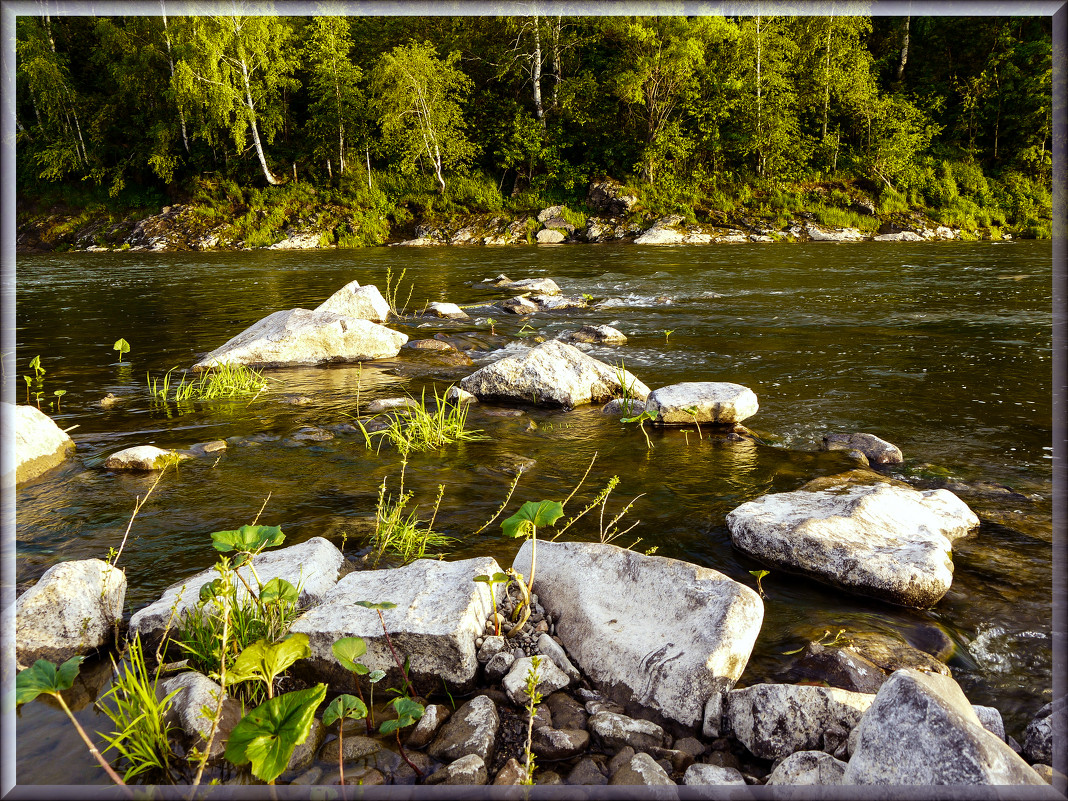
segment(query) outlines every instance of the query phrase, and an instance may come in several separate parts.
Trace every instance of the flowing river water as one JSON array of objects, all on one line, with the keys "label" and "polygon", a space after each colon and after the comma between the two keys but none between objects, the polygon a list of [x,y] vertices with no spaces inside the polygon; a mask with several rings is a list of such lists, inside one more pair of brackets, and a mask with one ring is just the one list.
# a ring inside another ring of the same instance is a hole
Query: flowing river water
[{"label": "flowing river water", "polygon": [[[185,411],[152,403],[145,376],[183,368],[262,317],[281,308],[313,308],[350,280],[385,288],[386,270],[406,271],[401,302],[413,282],[411,309],[437,299],[466,305],[506,298],[470,284],[503,273],[512,278],[552,277],[568,295],[591,295],[596,307],[517,318],[500,312],[491,332],[484,313],[462,323],[410,317],[392,326],[417,340],[442,332],[468,345],[477,366],[490,350],[516,341],[525,324],[545,338],[586,323],[612,325],[628,335],[627,345],[595,348],[590,355],[627,368],[651,388],[684,381],[731,381],[753,388],[761,410],[746,422],[762,441],[727,445],[672,430],[650,430],[651,450],[640,432],[590,406],[568,411],[524,407],[520,416],[494,416],[492,407],[473,406],[467,424],[490,436],[411,457],[404,481],[426,517],[441,484],[444,493],[435,528],[456,539],[445,559],[490,555],[507,567],[519,546],[495,526],[471,535],[503,502],[516,462],[531,460],[508,509],[528,500],[563,499],[599,455],[577,498],[586,500],[617,475],[609,514],[640,494],[624,522],[640,521],[621,544],[710,567],[751,586],[761,565],[732,547],[724,516],[738,504],[853,467],[844,454],[817,452],[824,433],[867,431],[899,445],[907,461],[890,473],[922,487],[951,484],[983,520],[977,533],[954,544],[954,586],[934,608],[922,611],[890,606],[776,571],[763,578],[766,620],[739,687],[774,677],[793,657],[783,654],[826,632],[879,633],[919,643],[935,626],[955,641],[952,672],[973,703],[996,706],[1017,741],[1036,710],[1051,698],[1052,498],[1052,256],[1049,242],[681,247],[582,246],[221,253],[78,253],[19,256],[16,271],[17,364],[5,356],[5,380],[23,404],[28,360],[39,354],[46,369],[44,407],[78,444],[74,459],[16,490],[16,590],[21,593],[57,561],[105,556],[121,542],[136,500],[151,487],[153,475],[108,472],[102,465],[109,453],[140,443],[175,449],[222,438],[231,442],[224,453],[185,462],[165,476],[134,522],[122,559],[128,579],[126,615],[158,597],[166,586],[215,562],[209,533],[251,521],[270,494],[261,522],[282,525],[287,545],[324,535],[352,556],[363,549],[383,478],[395,492],[401,463],[391,446],[369,452],[358,433],[310,442],[290,438],[302,426],[336,427],[372,399],[443,390],[475,368],[442,366],[407,349],[388,362],[270,370],[270,389],[257,399],[198,404]],[[38,701],[20,708],[16,728],[18,784],[107,783],[60,710]],[[90,701],[108,685],[104,664],[87,673],[77,714],[89,731],[111,731]],[[569,530],[564,538],[597,539],[595,522]],[[122,336],[133,346],[120,366],[111,345]],[[125,402],[103,410],[98,401],[111,391]],[[47,408],[56,389],[65,390],[59,410]]]}]

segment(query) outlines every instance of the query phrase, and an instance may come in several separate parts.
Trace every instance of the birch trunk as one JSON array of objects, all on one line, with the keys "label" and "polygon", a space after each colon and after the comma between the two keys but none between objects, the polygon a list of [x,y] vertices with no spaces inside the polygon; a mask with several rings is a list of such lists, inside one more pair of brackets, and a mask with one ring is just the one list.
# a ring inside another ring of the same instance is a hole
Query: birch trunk
[{"label": "birch trunk", "polygon": [[535,47],[532,63],[533,98],[536,118],[544,129],[546,127],[541,90],[542,56],[538,15],[533,16],[533,28]]}]

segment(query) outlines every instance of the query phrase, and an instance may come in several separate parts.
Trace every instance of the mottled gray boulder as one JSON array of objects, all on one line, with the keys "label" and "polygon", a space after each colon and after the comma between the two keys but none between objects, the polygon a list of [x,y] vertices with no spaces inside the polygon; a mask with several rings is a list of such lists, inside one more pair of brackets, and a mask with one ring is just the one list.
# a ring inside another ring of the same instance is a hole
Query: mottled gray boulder
[{"label": "mottled gray boulder", "polygon": [[[304,542],[284,548],[264,552],[255,558],[253,565],[260,580],[265,583],[276,577],[284,579],[300,590],[299,602],[303,607],[319,603],[337,582],[338,574],[344,562],[344,556],[332,543],[321,537],[314,537]],[[213,568],[200,572],[169,587],[160,599],[134,613],[130,621],[129,638],[139,632],[143,641],[154,642],[159,639],[171,618],[173,609],[175,626],[183,615],[191,613],[198,603],[200,590],[203,585],[218,577],[218,573]],[[247,565],[238,569],[239,573],[251,586],[255,586],[255,578]],[[240,579],[236,582],[238,598],[243,599],[249,595]]]},{"label": "mottled gray boulder", "polygon": [[[643,707],[688,726],[700,725],[708,698],[732,687],[745,667],[763,619],[763,603],[754,591],[714,570],[663,557],[648,556],[608,544],[571,542],[538,542],[534,588],[542,605],[555,616],[558,634],[573,662],[601,689],[624,705]],[[526,541],[512,565],[525,576],[529,574],[532,545]],[[650,625],[650,609],[657,609],[656,625]]]},{"label": "mottled gray boulder", "polygon": [[812,241],[847,242],[863,241],[866,237],[862,232],[855,228],[834,228],[827,230],[814,225],[809,224],[806,228],[806,232]]},{"label": "mottled gray boulder", "polygon": [[505,280],[497,284],[499,287],[513,291],[527,292],[548,295],[558,295],[561,291],[556,282],[549,278],[533,278],[515,281]]},{"label": "mottled gray boulder", "polygon": [[189,454],[163,449],[150,445],[142,445],[124,449],[109,456],[104,463],[105,468],[111,470],[153,471],[162,470],[169,464],[186,459],[191,458]]},{"label": "mottled gray boulder", "polygon": [[993,707],[972,704],[972,707],[981,724],[989,731],[997,736],[1003,741],[1006,741],[1006,736],[1003,719],[999,710]]},{"label": "mottled gray boulder", "polygon": [[[169,723],[179,726],[192,741],[193,746],[203,751],[211,735],[212,719],[204,710],[215,711],[219,706],[219,701],[222,691],[219,685],[204,675],[194,671],[190,671],[160,681],[156,694],[161,698],[177,690],[168,714]],[[222,757],[230,733],[242,717],[241,705],[234,699],[223,696],[219,721],[209,754],[209,759],[214,760]]]},{"label": "mottled gray boulder", "polygon": [[337,762],[342,755],[345,762],[365,760],[382,751],[382,743],[371,736],[350,733],[342,738],[332,740],[324,744],[318,754],[318,760],[332,764]]},{"label": "mottled gray boulder", "polygon": [[[510,699],[518,706],[525,706],[530,699],[526,689],[526,682],[529,671],[533,669],[533,662],[531,656],[516,659],[503,679],[503,686]],[[566,687],[571,683],[569,678],[550,658],[542,656],[537,671],[537,688],[543,697]]]},{"label": "mottled gray boulder", "polygon": [[1036,772],[1005,743],[983,727],[960,687],[950,678],[903,668],[894,673],[882,687],[858,727],[856,745],[843,777],[843,784],[956,784],[1045,784]]},{"label": "mottled gray boulder", "polygon": [[524,315],[537,313],[540,310],[538,305],[526,297],[514,297],[499,303],[498,306],[504,311],[518,315]]},{"label": "mottled gray boulder", "polygon": [[[758,399],[752,390],[741,385],[727,382],[685,382],[656,389],[649,394],[645,408],[656,417],[655,422],[664,425],[691,425],[695,423],[724,424],[738,423],[755,414],[758,409]],[[695,409],[695,415],[686,410]]]},{"label": "mottled gray boulder", "polygon": [[474,753],[486,762],[491,760],[496,746],[498,726],[500,722],[495,703],[488,696],[480,695],[465,703],[456,710],[440,730],[428,748],[426,752],[436,759],[443,761],[455,760]]},{"label": "mottled gray boulder", "polygon": [[562,646],[558,643],[547,633],[542,633],[536,642],[536,646],[539,653],[547,657],[573,682],[577,682],[581,679],[581,675],[568,658]]},{"label": "mottled gray boulder", "polygon": [[635,399],[628,399],[628,403],[622,399],[616,398],[603,405],[600,413],[619,417],[640,415],[646,408],[645,402]]},{"label": "mottled gray boulder", "polygon": [[457,305],[453,303],[435,302],[428,305],[427,310],[427,314],[440,318],[451,319],[469,319],[469,315],[465,312]]},{"label": "mottled gray boulder", "polygon": [[15,405],[4,403],[1,410],[4,417],[4,428],[8,431],[14,430],[15,450],[15,483],[21,483],[36,477],[64,461],[76,449],[73,440],[57,426],[51,418],[34,407],[26,405]]},{"label": "mottled gray boulder", "polygon": [[[410,659],[410,678],[418,692],[440,691],[442,678],[455,693],[472,689],[478,668],[475,639],[483,634],[484,622],[494,607],[487,586],[472,580],[475,575],[499,572],[501,567],[490,557],[449,562],[421,559],[401,568],[352,572],[326,593],[319,605],[309,610],[295,621],[290,631],[308,633],[312,655],[293,667],[312,680],[347,686],[353,678],[338,662],[332,652],[333,643],[344,637],[357,636],[364,638],[368,650],[361,660],[370,670],[381,669],[388,674],[382,686],[400,687],[402,676],[384,635],[382,619],[398,653]],[[381,621],[376,611],[357,605],[357,601],[392,602],[397,607],[383,610]],[[499,584],[493,590],[499,598],[504,590]]]},{"label": "mottled gray boulder", "polygon": [[545,228],[537,232],[536,238],[537,244],[555,244],[563,242],[566,238],[564,234],[558,230],[550,228]]},{"label": "mottled gray boulder", "polygon": [[127,584],[124,572],[99,559],[64,561],[48,569],[36,583],[17,598],[15,605],[15,649],[17,662],[27,668],[40,658],[59,664],[74,656],[94,651],[111,641],[115,621],[121,618]]},{"label": "mottled gray boulder", "polygon": [[469,754],[443,767],[426,778],[425,785],[469,785],[474,786],[487,784],[488,774],[485,761],[476,754]]},{"label": "mottled gray boulder", "polygon": [[193,371],[202,371],[221,364],[240,364],[258,367],[321,364],[331,362],[352,362],[395,357],[408,337],[371,321],[352,318],[332,312],[291,309],[276,312],[262,319],[206,355],[192,367]]},{"label": "mottled gray boulder", "polygon": [[460,387],[483,400],[502,400],[570,408],[590,402],[603,402],[623,394],[623,386],[620,382],[621,371],[631,396],[644,400],[649,394],[648,387],[631,374],[594,359],[570,345],[557,341],[548,341],[517,355],[507,357],[484,367],[460,381]]},{"label": "mottled gray boulder", "polygon": [[822,750],[824,745],[824,733],[834,726],[848,732],[856,726],[874,699],[874,695],[818,686],[779,684],[758,684],[743,689],[727,692],[724,703],[724,713],[729,731],[755,755],[767,759],[783,758],[797,751]]},{"label": "mottled gray boulder", "polygon": [[855,433],[851,434],[830,434],[823,437],[821,449],[827,451],[835,450],[858,451],[866,457],[869,463],[878,464],[899,464],[903,462],[903,455],[898,447],[871,434],[865,433]]},{"label": "mottled gray boulder", "polygon": [[608,344],[623,344],[627,343],[627,337],[617,329],[607,325],[587,325],[577,330],[560,332],[556,338],[567,343]]},{"label": "mottled gray boulder", "polygon": [[587,731],[578,729],[558,729],[548,726],[536,726],[533,731],[532,742],[532,750],[536,756],[546,760],[557,760],[569,758],[584,752],[589,744],[590,736]]},{"label": "mottled gray boulder", "polygon": [[370,285],[362,287],[354,280],[335,293],[316,308],[314,312],[331,312],[351,318],[371,321],[377,323],[385,323],[389,316],[391,308],[376,286]]},{"label": "mottled gray boulder", "polygon": [[587,308],[588,304],[584,298],[580,297],[569,297],[561,295],[554,296],[543,294],[534,294],[530,296],[530,300],[538,306],[539,310],[546,311],[556,311],[580,308]]},{"label": "mottled gray boulder", "polygon": [[652,748],[662,747],[668,738],[663,728],[650,721],[635,719],[624,715],[606,711],[599,711],[589,717],[587,722],[588,730],[599,737],[607,747],[617,749],[629,746],[637,750],[646,750]]},{"label": "mottled gray boulder", "polygon": [[785,785],[841,785],[846,767],[846,763],[822,751],[798,751],[785,758],[772,772],[766,780],[766,786]]},{"label": "mottled gray boulder", "polygon": [[607,213],[613,216],[621,216],[627,214],[638,202],[637,196],[618,182],[609,178],[592,181],[587,192],[586,204],[589,208]]},{"label": "mottled gray boulder", "polygon": [[939,602],[952,583],[952,542],[978,525],[978,518],[961,500],[946,490],[917,491],[887,484],[843,486],[822,491],[801,490],[767,495],[737,507],[726,516],[734,546],[775,567],[804,574],[849,591],[906,606],[925,608]]},{"label": "mottled gray boulder", "polygon": [[510,670],[516,659],[515,655],[510,651],[501,651],[489,659],[485,665],[484,672],[486,679],[492,683],[498,682],[503,680]]},{"label": "mottled gray boulder", "polygon": [[1025,741],[1023,745],[1023,753],[1031,763],[1042,763],[1052,765],[1053,759],[1053,703],[1046,703],[1036,714],[1025,730]]},{"label": "mottled gray boulder", "polygon": [[546,223],[554,218],[560,217],[566,210],[566,206],[562,205],[555,205],[541,210],[537,215],[537,221],[544,224]]},{"label": "mottled gray boulder", "polygon": [[687,786],[728,785],[745,785],[746,783],[740,771],[734,768],[702,763],[695,763],[687,768],[683,777],[683,784]]},{"label": "mottled gray boulder", "polygon": [[616,771],[609,781],[609,785],[636,785],[653,786],[674,785],[667,772],[648,753],[636,753],[630,760]]},{"label": "mottled gray boulder", "polygon": [[478,398],[473,394],[459,387],[452,386],[446,391],[445,398],[450,402],[456,404],[478,402]]}]

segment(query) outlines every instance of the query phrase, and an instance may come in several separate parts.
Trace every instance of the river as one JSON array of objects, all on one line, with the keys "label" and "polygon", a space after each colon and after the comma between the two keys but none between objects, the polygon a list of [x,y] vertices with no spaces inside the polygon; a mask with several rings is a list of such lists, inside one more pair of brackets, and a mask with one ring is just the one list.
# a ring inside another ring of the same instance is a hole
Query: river
[{"label": "river", "polygon": [[[755,587],[750,571],[762,567],[732,547],[724,515],[744,501],[852,467],[847,456],[816,451],[824,433],[866,431],[899,445],[907,461],[890,474],[925,487],[951,480],[983,521],[978,533],[954,544],[954,586],[932,610],[918,611],[882,604],[775,571],[763,579],[766,621],[740,686],[771,678],[792,658],[783,654],[826,632],[878,632],[915,640],[934,625],[958,646],[949,666],[973,703],[996,706],[1016,740],[1038,707],[1051,699],[1052,473],[1052,253],[1046,241],[1007,243],[887,243],[650,247],[628,245],[219,253],[73,253],[18,256],[16,317],[17,365],[5,356],[5,391],[23,404],[28,361],[38,354],[45,369],[44,407],[78,444],[74,459],[16,490],[16,591],[22,592],[56,561],[106,556],[121,540],[137,498],[150,488],[153,476],[111,473],[101,465],[108,454],[137,443],[183,448],[202,441],[234,438],[220,458],[194,459],[164,478],[134,522],[122,561],[128,577],[127,617],[175,581],[214,563],[210,532],[250,522],[270,494],[261,522],[282,525],[287,545],[321,535],[357,554],[384,477],[395,490],[400,458],[386,445],[377,454],[351,433],[320,442],[293,442],[295,429],[348,422],[359,402],[447,387],[474,369],[436,366],[406,350],[389,362],[269,371],[271,389],[256,400],[202,404],[184,414],[152,403],[145,380],[176,366],[181,370],[255,321],[281,308],[313,308],[351,279],[385,288],[386,270],[405,271],[401,301],[414,283],[411,309],[439,299],[465,305],[506,297],[470,285],[503,272],[513,279],[548,276],[570,294],[612,304],[528,317],[497,314],[492,334],[483,314],[469,323],[411,318],[392,326],[416,339],[443,332],[478,346],[473,356],[516,339],[526,324],[546,338],[585,323],[614,325],[629,337],[627,345],[595,348],[590,355],[625,367],[652,388],[683,381],[732,381],[755,390],[761,410],[746,422],[762,444],[720,445],[677,430],[650,431],[652,450],[639,431],[586,406],[570,412],[524,408],[521,417],[500,417],[474,406],[468,422],[490,438],[411,457],[404,482],[427,513],[441,483],[445,490],[436,528],[457,539],[446,559],[489,554],[508,565],[518,546],[495,527],[470,535],[502,504],[516,457],[536,460],[520,481],[512,502],[564,498],[599,454],[579,497],[588,498],[617,475],[610,513],[640,494],[624,522],[640,521],[621,544],[708,566]],[[17,783],[107,783],[60,711],[38,701],[19,710],[17,729]],[[91,732],[111,724],[87,702],[77,714]],[[122,336],[133,346],[120,366],[111,345]],[[110,391],[126,401],[106,411],[98,403]],[[596,539],[596,524],[575,531],[575,539]],[[47,407],[64,390],[59,411]]]}]

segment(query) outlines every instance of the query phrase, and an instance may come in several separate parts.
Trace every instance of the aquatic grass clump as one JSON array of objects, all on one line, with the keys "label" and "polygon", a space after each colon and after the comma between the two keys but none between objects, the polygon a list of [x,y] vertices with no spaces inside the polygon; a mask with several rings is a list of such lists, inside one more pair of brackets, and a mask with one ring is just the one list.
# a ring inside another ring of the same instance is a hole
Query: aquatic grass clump
[{"label": "aquatic grass clump", "polygon": [[409,453],[433,450],[452,443],[483,440],[487,437],[479,430],[466,430],[468,408],[466,404],[449,404],[434,391],[434,411],[428,409],[424,389],[417,407],[410,406],[393,413],[390,427],[380,432],[384,439],[394,444],[405,458]]},{"label": "aquatic grass clump", "polygon": [[433,527],[444,491],[444,485],[439,485],[432,513],[429,520],[418,519],[418,506],[406,511],[414,495],[412,491],[404,492],[402,467],[400,492],[395,499],[392,494],[386,495],[387,479],[383,480],[379,490],[376,512],[376,527],[372,537],[373,551],[373,562],[376,566],[387,551],[401,558],[405,564],[424,557],[428,549],[446,547],[454,543],[455,539],[435,531]]},{"label": "aquatic grass clump", "polygon": [[219,364],[201,373],[199,377],[188,381],[188,372],[184,372],[178,385],[172,387],[171,375],[178,367],[171,368],[160,378],[153,378],[149,372],[146,377],[150,392],[155,402],[163,404],[170,402],[180,404],[195,401],[206,401],[261,394],[268,386],[267,379],[263,376],[262,371],[239,364]]}]

